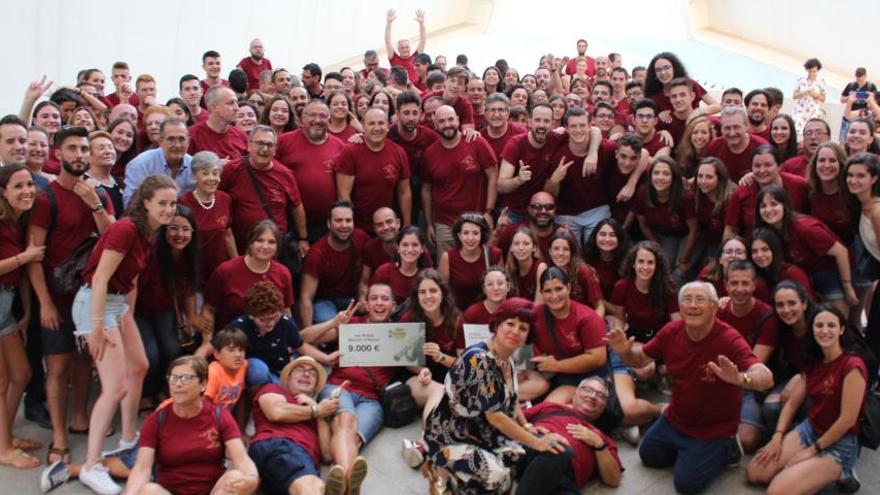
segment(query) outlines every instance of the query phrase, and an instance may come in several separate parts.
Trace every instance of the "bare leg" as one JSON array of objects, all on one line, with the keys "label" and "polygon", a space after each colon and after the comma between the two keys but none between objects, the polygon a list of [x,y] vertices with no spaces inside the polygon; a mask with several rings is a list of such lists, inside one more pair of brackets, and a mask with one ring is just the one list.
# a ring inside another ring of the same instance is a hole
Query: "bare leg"
[{"label": "bare leg", "polygon": [[6,401],[6,409],[10,432],[14,421],[24,390],[31,378],[31,370],[22,340],[17,332],[0,338],[0,352],[5,363],[8,380],[8,386],[5,397]]},{"label": "bare leg", "polygon": [[288,488],[288,493],[291,495],[324,495],[324,484],[318,476],[311,475],[307,475],[296,479]]},{"label": "bare leg", "polygon": [[357,418],[353,413],[347,411],[338,414],[334,417],[331,423],[332,436],[331,437],[331,453],[334,463],[339,464],[347,473],[357,455],[362,442],[357,430],[358,425]]},{"label": "bare leg", "polygon": [[534,400],[546,394],[549,390],[550,384],[543,375],[533,370],[527,370],[518,373],[519,389],[519,398],[523,401],[529,401]]},{"label": "bare leg", "polygon": [[88,403],[90,392],[92,373],[92,360],[87,351],[80,352],[78,351],[74,353],[73,362],[73,368],[71,374],[71,378],[72,388],[74,392],[71,409],[70,428],[78,430],[83,430],[87,428],[89,424]]},{"label": "bare leg", "polygon": [[53,446],[59,449],[68,448],[66,430],[67,400],[68,392],[68,384],[70,376],[70,368],[73,361],[73,353],[53,354],[45,356],[47,366],[46,377],[46,392],[48,408],[53,428]]},{"label": "bare leg", "polygon": [[561,385],[552,391],[545,400],[549,402],[553,402],[559,404],[570,404],[573,400],[576,388],[569,385]]},{"label": "bare leg", "polygon": [[840,478],[841,466],[832,457],[814,457],[784,469],[774,477],[767,490],[767,495],[813,494]]},{"label": "bare leg", "polygon": [[417,406],[423,408],[423,421],[441,399],[444,392],[444,387],[439,383],[433,381],[427,385],[422,385],[419,381],[417,375],[407,380],[407,384],[410,386],[413,398]]},{"label": "bare leg", "polygon": [[635,393],[636,389],[634,380],[627,374],[621,374],[615,373],[614,380],[617,396],[624,414],[622,425],[631,426],[644,424],[657,417],[662,413],[662,406],[653,403],[643,399],[637,398]]},{"label": "bare leg", "polygon": [[120,332],[125,362],[125,387],[126,393],[120,404],[121,414],[121,440],[130,441],[134,440],[137,432],[138,411],[144,379],[147,373],[149,365],[140,335],[133,317],[129,311],[122,316]]},{"label": "bare leg", "polygon": [[739,425],[737,434],[739,438],[745,453],[753,453],[760,447],[763,437],[762,431],[758,428],[750,424],[740,423]]},{"label": "bare leg", "polygon": [[90,419],[86,462],[88,466],[100,462],[102,448],[104,444],[105,435],[111,424],[117,408],[117,404],[126,396],[126,357],[122,342],[119,335],[120,331],[118,327],[112,327],[105,330],[108,334],[105,338],[114,340],[118,345],[114,345],[106,342],[101,359],[95,362],[101,383],[101,392],[93,407]]}]

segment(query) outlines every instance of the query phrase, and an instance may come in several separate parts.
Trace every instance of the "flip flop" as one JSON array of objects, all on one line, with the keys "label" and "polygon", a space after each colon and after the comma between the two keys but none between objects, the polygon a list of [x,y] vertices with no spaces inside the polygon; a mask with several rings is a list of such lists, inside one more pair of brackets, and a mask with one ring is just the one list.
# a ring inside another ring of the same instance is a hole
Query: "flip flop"
[{"label": "flip flop", "polygon": [[17,469],[33,469],[41,465],[40,461],[36,458],[19,449],[15,448],[10,450],[7,454],[5,458],[0,458],[0,465],[8,466]]},{"label": "flip flop", "polygon": [[[54,444],[50,444],[47,454],[46,461],[47,464],[50,464],[58,460],[59,460],[67,464],[69,464],[71,460],[71,454],[69,448],[56,448]],[[58,458],[53,460],[52,456],[58,456]]]},{"label": "flip flop", "polygon": [[12,442],[12,447],[24,451],[29,451],[38,450],[43,448],[43,444],[37,441],[32,440],[23,438],[13,437]]}]

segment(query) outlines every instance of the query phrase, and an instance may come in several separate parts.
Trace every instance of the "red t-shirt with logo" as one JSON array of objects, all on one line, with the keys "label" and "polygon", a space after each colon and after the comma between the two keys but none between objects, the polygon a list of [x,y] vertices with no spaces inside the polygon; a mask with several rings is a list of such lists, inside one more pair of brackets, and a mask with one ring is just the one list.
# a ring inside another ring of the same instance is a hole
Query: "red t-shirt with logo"
[{"label": "red t-shirt with logo", "polygon": [[756,298],[751,311],[743,316],[738,316],[733,313],[731,302],[724,307],[719,309],[716,317],[720,320],[726,323],[738,331],[746,340],[752,346],[756,341],[756,336],[760,333],[764,333],[758,331],[758,323],[762,321],[762,328],[769,319],[768,316],[773,310],[770,305]]},{"label": "red t-shirt with logo", "polygon": [[656,233],[681,237],[687,235],[688,231],[687,221],[696,219],[696,214],[693,197],[690,191],[683,194],[677,207],[673,209],[670,201],[663,203],[655,201],[653,205],[648,205],[648,192],[647,187],[643,186],[638,189],[632,211],[637,215],[644,218],[651,230]]},{"label": "red t-shirt with logo", "polygon": [[839,240],[826,225],[814,217],[806,215],[797,215],[792,221],[789,230],[789,241],[783,241],[785,250],[788,258],[791,263],[800,267],[809,273],[821,268],[827,268],[834,267],[834,260],[826,254]]},{"label": "red t-shirt with logo", "polygon": [[644,342],[649,340],[666,324],[670,321],[672,314],[679,311],[678,302],[674,293],[667,294],[663,307],[654,309],[649,294],[638,291],[634,281],[628,278],[621,278],[614,285],[610,301],[614,305],[623,307],[629,335],[635,336],[637,341]]},{"label": "red t-shirt with logo", "polygon": [[179,203],[190,208],[195,216],[199,237],[199,243],[202,255],[203,273],[206,278],[223,262],[229,259],[229,254],[226,243],[226,232],[231,227],[232,217],[232,199],[227,193],[217,190],[215,194],[215,203],[211,209],[204,208],[194,198],[193,191],[188,192],[179,198]]},{"label": "red t-shirt with logo", "polygon": [[200,151],[211,151],[217,154],[221,158],[228,158],[232,160],[236,160],[247,154],[247,134],[243,131],[232,125],[227,126],[226,131],[219,133],[210,128],[205,121],[192,126],[188,129],[190,141],[188,152],[191,156]]},{"label": "red t-shirt with logo", "polygon": [[490,146],[481,136],[469,143],[463,139],[452,149],[446,148],[441,141],[437,141],[424,151],[424,168],[422,172],[422,182],[431,185],[434,219],[429,219],[445,225],[453,225],[462,212],[482,212],[486,210],[488,177],[484,171],[493,167],[497,168],[497,160]]},{"label": "red t-shirt with logo", "polygon": [[410,293],[418,272],[418,271],[409,276],[404,275],[392,261],[379,266],[370,279],[370,284],[382,283],[390,286],[395,300],[397,304],[401,304],[406,300]]},{"label": "red t-shirt with logo", "polygon": [[[867,383],[868,372],[864,361],[857,355],[845,353],[828,363],[820,362],[811,367],[806,374],[806,380],[807,394],[811,401],[811,406],[807,416],[816,435],[823,435],[840,416],[844,381],[846,376],[855,368]],[[860,434],[860,422],[857,421],[847,433]],[[859,407],[860,412],[864,407],[864,397]]]},{"label": "red t-shirt with logo", "polygon": [[327,234],[312,245],[303,262],[303,272],[318,280],[318,286],[316,294],[316,299],[335,299],[349,297],[354,297],[357,293],[357,285],[362,271],[364,248],[369,237],[365,232],[357,228],[352,232],[350,240],[352,246],[339,252],[330,246]]},{"label": "red t-shirt with logo", "polygon": [[738,183],[742,176],[751,170],[751,163],[750,161],[753,150],[763,144],[769,144],[766,140],[758,136],[749,134],[749,143],[744,151],[738,154],[731,151],[723,137],[719,137],[710,142],[707,148],[707,156],[719,158],[725,165],[732,181]]},{"label": "red t-shirt with logo", "polygon": [[502,152],[501,158],[506,161],[514,167],[513,177],[518,177],[521,161],[530,168],[531,176],[529,181],[520,185],[512,192],[501,195],[501,205],[518,214],[525,214],[531,197],[535,193],[543,190],[544,184],[558,165],[552,161],[559,146],[565,143],[565,137],[552,131],[547,134],[545,143],[538,148],[533,147],[529,140],[529,133],[520,134],[511,138]]},{"label": "red t-shirt with logo", "polygon": [[589,307],[576,301],[571,301],[569,315],[561,320],[554,317],[555,332],[551,330],[548,323],[544,304],[535,305],[535,336],[534,343],[536,352],[545,355],[552,355],[558,360],[574,357],[594,348],[604,347],[604,339],[607,332],[604,321],[596,312]]},{"label": "red t-shirt with logo", "polygon": [[109,225],[96,244],[82,272],[83,280],[90,285],[101,256],[104,250],[111,250],[123,254],[123,258],[110,279],[108,285],[108,291],[126,294],[135,287],[134,283],[135,279],[147,265],[147,259],[151,245],[151,241],[141,233],[139,229],[129,217],[125,217]]},{"label": "red t-shirt with logo", "polygon": [[716,319],[710,333],[700,341],[691,340],[682,320],[673,321],[664,326],[652,340],[642,346],[642,352],[654,359],[662,359],[666,364],[673,388],[672,398],[664,413],[667,420],[679,433],[702,440],[730,437],[736,434],[739,423],[743,391],[741,387],[725,383],[707,367],[709,362],[717,363],[719,354],[729,359],[743,372],[759,361],[742,335],[732,327]]},{"label": "red t-shirt with logo", "polygon": [[366,231],[372,231],[372,215],[379,207],[389,207],[399,211],[395,206],[399,182],[410,177],[410,171],[408,159],[402,148],[390,140],[386,140],[381,150],[373,151],[364,143],[347,143],[334,162],[337,173],[355,177],[351,195],[351,199],[355,206],[355,225]]},{"label": "red t-shirt with logo", "polygon": [[344,142],[336,137],[329,135],[324,143],[316,145],[308,141],[301,129],[282,134],[278,140],[275,158],[292,171],[297,183],[308,186],[301,189],[302,202],[306,211],[307,218],[312,222],[319,221],[327,216],[330,207],[337,197],[334,162],[345,146]]},{"label": "red t-shirt with logo", "polygon": [[[457,307],[466,308],[478,300],[482,292],[482,278],[487,266],[483,250],[480,249],[478,259],[470,263],[462,258],[459,248],[452,248],[446,252],[449,260],[449,287]],[[500,264],[501,258],[501,250],[493,246],[488,246],[489,261],[488,266]]]},{"label": "red t-shirt with logo", "polygon": [[248,268],[243,255],[221,263],[213,273],[208,281],[204,295],[206,303],[215,308],[215,328],[220,329],[224,327],[231,321],[244,313],[244,297],[247,292],[255,283],[266,280],[270,281],[277,286],[284,298],[285,309],[293,305],[294,295],[292,280],[289,270],[279,262],[272,260],[268,272],[261,274],[255,273]]},{"label": "red t-shirt with logo", "polygon": [[140,432],[140,446],[155,449],[156,481],[164,488],[181,495],[201,495],[210,492],[219,478],[225,473],[225,443],[234,439],[241,438],[240,430],[228,409],[222,407],[218,422],[214,404],[207,400],[202,400],[202,412],[192,418],[181,418],[174,413],[173,404],[169,404],[160,409],[164,411],[163,425],[159,425],[159,410],[153,412],[145,421]]},{"label": "red t-shirt with logo", "polygon": [[586,157],[573,155],[569,146],[560,146],[552,159],[555,168],[563,159],[567,162],[573,162],[569,167],[564,178],[560,184],[559,192],[557,196],[557,215],[577,215],[594,208],[608,204],[608,191],[606,185],[606,176],[609,170],[617,165],[615,154],[618,147],[614,141],[604,140],[599,145],[597,169],[595,173],[583,176],[583,163]]}]

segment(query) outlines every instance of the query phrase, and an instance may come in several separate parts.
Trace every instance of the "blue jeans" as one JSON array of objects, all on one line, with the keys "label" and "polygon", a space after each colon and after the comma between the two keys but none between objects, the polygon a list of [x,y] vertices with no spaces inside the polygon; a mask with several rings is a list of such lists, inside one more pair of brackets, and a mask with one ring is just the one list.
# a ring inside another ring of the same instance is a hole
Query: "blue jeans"
[{"label": "blue jeans", "polygon": [[568,224],[569,230],[578,241],[578,246],[583,246],[597,224],[601,221],[611,216],[609,205],[602,205],[597,207],[587,210],[577,215],[558,215],[556,222],[563,225]]},{"label": "blue jeans", "polygon": [[341,311],[346,309],[348,305],[355,296],[351,298],[321,299],[315,299],[313,303],[313,324],[316,324],[331,320]]},{"label": "blue jeans", "polygon": [[149,369],[145,380],[143,392],[146,397],[158,393],[165,383],[164,377],[169,364],[175,359],[180,356],[182,351],[178,340],[174,310],[170,308],[162,312],[152,315],[136,315],[135,319],[144,347],[145,353],[149,363]]},{"label": "blue jeans", "polygon": [[280,385],[280,376],[272,373],[265,362],[258,358],[247,358],[248,366],[246,374],[246,386],[249,388],[257,386],[260,386],[271,383],[278,385]]},{"label": "blue jeans", "polygon": [[[358,426],[358,433],[365,446],[379,432],[383,424],[383,410],[380,402],[347,390],[343,390],[339,398],[340,402],[336,414],[347,412],[352,414],[356,417]],[[330,397],[332,392],[338,388],[338,385],[327,384],[317,397],[319,402],[324,399]]]},{"label": "blue jeans", "polygon": [[702,440],[684,435],[673,428],[664,416],[660,416],[643,438],[638,451],[644,466],[655,468],[674,467],[674,483],[676,490],[682,493],[698,493],[707,487],[716,476],[722,472],[730,460],[735,441],[732,436],[706,440]]}]

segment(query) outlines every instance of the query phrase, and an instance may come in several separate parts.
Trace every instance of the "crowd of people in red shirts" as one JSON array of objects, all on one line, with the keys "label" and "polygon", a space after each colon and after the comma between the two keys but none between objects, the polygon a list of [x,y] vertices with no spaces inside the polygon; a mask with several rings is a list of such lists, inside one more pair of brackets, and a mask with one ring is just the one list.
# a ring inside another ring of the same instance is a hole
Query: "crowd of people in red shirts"
[{"label": "crowd of people in red shirts", "polygon": [[[132,493],[237,493],[360,494],[368,463],[358,452],[389,422],[382,409],[387,385],[409,387],[413,403],[423,411],[424,435],[404,442],[404,461],[426,474],[436,493],[578,493],[591,477],[617,487],[623,472],[615,441],[632,443],[647,467],[672,467],[678,492],[703,492],[724,468],[755,451],[746,471],[749,483],[768,484],[768,493],[814,492],[836,482],[841,490],[857,490],[860,422],[877,374],[880,259],[880,149],[875,98],[858,80],[843,98],[870,101],[849,122],[839,144],[821,117],[807,119],[800,135],[791,116],[781,112],[784,92],[776,88],[724,89],[720,103],[693,78],[675,53],[663,52],[629,71],[618,53],[592,58],[582,38],[573,57],[541,56],[536,69],[518,71],[502,59],[478,73],[461,54],[454,65],[425,53],[425,12],[417,11],[420,42],[391,41],[396,12],[389,10],[384,35],[391,69],[381,68],[377,51],[366,50],[363,69],[326,72],[312,61],[298,75],[272,65],[259,38],[225,80],[221,54],[208,50],[202,57],[204,78],[189,73],[179,78],[179,97],[157,101],[157,80],[145,72],[133,79],[127,62],[111,66],[112,93],[101,69],[81,70],[74,85],[54,89],[46,76],[28,85],[19,114],[0,118],[0,465],[32,470],[43,463],[29,452],[47,452],[40,487],[46,493],[75,476],[98,494]],[[425,324],[424,367],[340,367],[339,325],[398,322]],[[22,401],[25,418],[52,430],[50,445],[16,436],[12,426]],[[489,325],[491,338],[466,347],[463,325]],[[74,464],[69,436],[87,435],[87,456]],[[103,450],[119,410],[119,446]],[[100,383],[96,402],[89,404],[93,367]],[[524,347],[529,358],[513,361]]]}]

